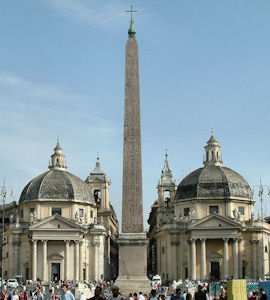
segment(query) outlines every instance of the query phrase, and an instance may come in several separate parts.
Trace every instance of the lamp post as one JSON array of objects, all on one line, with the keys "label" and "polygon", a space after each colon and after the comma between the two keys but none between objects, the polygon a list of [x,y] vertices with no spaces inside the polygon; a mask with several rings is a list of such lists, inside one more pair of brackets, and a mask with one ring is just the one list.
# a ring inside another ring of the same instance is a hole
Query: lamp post
[{"label": "lamp post", "polygon": [[268,185],[264,185],[263,186],[262,181],[260,177],[260,185],[254,185],[254,187],[258,187],[259,189],[258,196],[260,200],[260,206],[261,222],[262,240],[262,277],[263,281],[265,278],[265,252],[264,247],[265,249],[264,242],[264,227],[263,218],[264,220],[263,211],[263,204],[264,188],[265,186],[268,190],[268,195],[270,195],[270,190]]},{"label": "lamp post", "polygon": [[2,204],[2,230],[1,249],[1,296],[2,298],[3,289],[3,285],[4,267],[4,251],[5,240],[4,236],[5,228],[5,204],[7,193],[7,188],[10,188],[11,192],[11,196],[13,195],[13,191],[11,187],[5,185],[5,179],[1,188]]}]

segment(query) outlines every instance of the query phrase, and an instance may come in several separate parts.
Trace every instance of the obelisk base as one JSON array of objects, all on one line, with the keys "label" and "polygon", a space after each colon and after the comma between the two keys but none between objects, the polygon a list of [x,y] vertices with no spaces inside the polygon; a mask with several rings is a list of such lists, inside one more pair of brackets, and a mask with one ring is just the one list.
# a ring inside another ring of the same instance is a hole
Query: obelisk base
[{"label": "obelisk base", "polygon": [[121,233],[118,238],[119,252],[119,275],[115,283],[118,287],[119,285],[120,293],[126,296],[130,293],[139,292],[145,293],[148,295],[151,289],[150,281],[147,276],[147,250],[148,240],[145,233]]}]

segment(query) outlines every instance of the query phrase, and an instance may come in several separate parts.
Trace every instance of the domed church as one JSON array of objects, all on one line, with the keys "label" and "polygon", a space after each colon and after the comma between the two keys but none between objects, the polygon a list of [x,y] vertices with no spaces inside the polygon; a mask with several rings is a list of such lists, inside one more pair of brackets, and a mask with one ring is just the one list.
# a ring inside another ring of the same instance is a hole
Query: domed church
[{"label": "domed church", "polygon": [[64,280],[62,279],[79,281],[88,280],[97,280],[110,278],[117,273],[117,246],[116,241],[118,234],[118,223],[115,212],[109,201],[109,191],[110,181],[101,169],[98,157],[96,166],[85,181],[66,171],[66,164],[62,149],[58,141],[50,160],[48,171],[34,178],[26,185],[21,194],[17,208],[17,216],[11,216],[6,235],[7,244],[4,248],[5,266],[5,278],[12,278],[18,275],[22,275],[24,279],[40,280],[44,282]]},{"label": "domed church", "polygon": [[270,225],[259,217],[255,220],[254,215],[254,203],[252,191],[249,185],[241,175],[231,169],[223,166],[220,146],[212,134],[205,147],[204,166],[190,173],[177,185],[173,178],[172,172],[169,166],[168,155],[166,154],[164,166],[158,185],[158,199],[152,206],[148,221],[150,225],[148,235],[150,240],[148,272],[161,275],[163,280],[185,279],[202,280],[208,279],[212,280],[225,279],[229,277],[240,278],[264,278],[265,274],[269,274],[269,257]]}]

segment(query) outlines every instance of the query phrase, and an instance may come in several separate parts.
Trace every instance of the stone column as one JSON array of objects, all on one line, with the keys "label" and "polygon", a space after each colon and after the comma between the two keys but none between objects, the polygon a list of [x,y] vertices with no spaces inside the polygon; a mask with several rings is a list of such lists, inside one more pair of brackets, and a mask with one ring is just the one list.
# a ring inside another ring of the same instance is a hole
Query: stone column
[{"label": "stone column", "polygon": [[191,251],[191,241],[188,240],[187,243],[187,261],[188,275],[189,280],[191,277],[191,259],[190,255]]},{"label": "stone column", "polygon": [[70,241],[68,240],[63,241],[65,242],[65,280],[69,280],[70,279],[69,274],[69,247]]},{"label": "stone column", "polygon": [[75,281],[79,281],[79,241],[75,240],[77,241],[74,241],[75,245]]},{"label": "stone column", "polygon": [[174,243],[174,254],[172,259],[172,261],[174,257],[174,275],[175,277],[173,278],[177,280],[179,277],[178,273],[178,269],[180,269],[178,262],[179,261],[178,258],[178,244],[179,244],[176,240]]},{"label": "stone column", "polygon": [[224,270],[224,279],[227,279],[229,276],[229,266],[228,249],[228,243],[229,239],[227,238],[223,238],[224,242],[223,260]]},{"label": "stone column", "polygon": [[202,238],[201,241],[201,278],[199,279],[206,279],[206,239]]},{"label": "stone column", "polygon": [[183,263],[182,242],[181,236],[180,235],[179,240],[178,255],[178,259],[177,263],[178,267],[178,271],[177,272],[178,278],[184,278],[183,273]]},{"label": "stone column", "polygon": [[234,278],[237,279],[238,277],[238,240],[239,239],[235,238],[233,240],[233,250],[234,266]]},{"label": "stone column", "polygon": [[240,238],[238,241],[238,251],[239,265],[239,269],[238,273],[239,279],[243,278],[242,269],[243,265],[242,264],[242,242],[241,244],[242,240]]},{"label": "stone column", "polygon": [[32,280],[35,281],[37,280],[37,240],[32,240]]},{"label": "stone column", "polygon": [[83,244],[81,241],[79,244],[80,255],[79,262],[79,278],[80,282],[83,282],[83,261],[84,263],[83,254]]},{"label": "stone column", "polygon": [[156,240],[156,273],[159,274],[160,274],[160,268],[159,270],[160,266],[159,258],[160,252],[160,248],[159,250],[160,245],[159,241],[159,237],[157,237]]},{"label": "stone column", "polygon": [[252,268],[253,279],[256,279],[257,277],[257,240],[251,240],[252,246],[252,258],[253,256],[252,264]]},{"label": "stone column", "polygon": [[43,252],[42,269],[42,277],[43,281],[47,281],[47,276],[46,278],[47,274],[47,242],[49,241],[45,240],[42,240],[43,246]]},{"label": "stone column", "polygon": [[191,278],[192,280],[196,280],[196,239],[191,239]]}]

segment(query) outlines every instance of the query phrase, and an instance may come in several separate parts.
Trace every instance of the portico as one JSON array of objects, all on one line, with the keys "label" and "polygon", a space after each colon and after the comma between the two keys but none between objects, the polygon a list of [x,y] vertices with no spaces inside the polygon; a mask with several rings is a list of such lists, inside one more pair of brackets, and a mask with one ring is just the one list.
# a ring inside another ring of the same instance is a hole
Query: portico
[{"label": "portico", "polygon": [[[91,251],[91,246],[86,252],[86,245],[91,243],[92,236],[86,234],[86,229],[72,221],[64,218],[56,214],[37,223],[32,225],[29,230],[32,232],[32,276],[33,280],[41,279],[44,283],[53,280],[70,280],[74,279],[81,282],[84,280],[83,275],[85,273],[85,279],[89,278],[89,272],[84,271],[84,266],[89,259],[97,262],[97,251]],[[95,236],[95,240],[102,244],[102,236],[105,234],[100,225],[96,225],[99,226],[99,235]],[[103,270],[98,270],[97,274],[103,274]]]},{"label": "portico", "polygon": [[[213,214],[201,219],[188,226],[190,237],[191,251],[190,255],[191,265],[191,269],[190,273],[191,279],[206,279],[210,277],[229,278],[229,244],[232,249],[233,262],[234,260],[233,269],[233,276],[238,279],[239,275],[239,241],[238,237],[241,226],[236,222],[223,217],[217,214]],[[200,273],[195,269],[199,265],[200,267]]]}]

